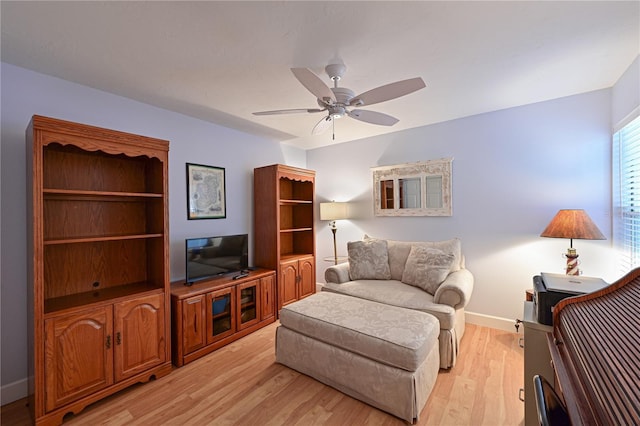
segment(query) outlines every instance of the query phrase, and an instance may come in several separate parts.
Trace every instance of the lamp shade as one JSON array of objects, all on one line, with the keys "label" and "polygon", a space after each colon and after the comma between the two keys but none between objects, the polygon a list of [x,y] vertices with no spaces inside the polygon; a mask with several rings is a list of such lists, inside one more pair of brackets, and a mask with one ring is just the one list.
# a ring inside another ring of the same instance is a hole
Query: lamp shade
[{"label": "lamp shade", "polygon": [[598,228],[585,211],[581,209],[563,209],[558,212],[545,229],[540,236],[543,237],[561,238],[595,240],[605,240],[605,237]]},{"label": "lamp shade", "polygon": [[348,203],[344,202],[326,202],[324,203],[320,203],[320,220],[330,220],[328,221],[347,219],[349,218],[349,208]]}]

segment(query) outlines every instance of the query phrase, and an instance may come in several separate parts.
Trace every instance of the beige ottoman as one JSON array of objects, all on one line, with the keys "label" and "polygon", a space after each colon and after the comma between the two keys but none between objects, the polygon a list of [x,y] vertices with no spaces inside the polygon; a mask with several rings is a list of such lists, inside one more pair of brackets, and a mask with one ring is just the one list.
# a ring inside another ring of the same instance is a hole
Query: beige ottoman
[{"label": "beige ottoman", "polygon": [[436,380],[439,368],[439,350],[438,345],[439,325],[437,319],[429,314],[329,292],[321,292],[283,307],[280,313],[280,325],[276,333],[276,361],[302,373],[310,376],[355,398],[410,422],[415,422],[426,402]]}]

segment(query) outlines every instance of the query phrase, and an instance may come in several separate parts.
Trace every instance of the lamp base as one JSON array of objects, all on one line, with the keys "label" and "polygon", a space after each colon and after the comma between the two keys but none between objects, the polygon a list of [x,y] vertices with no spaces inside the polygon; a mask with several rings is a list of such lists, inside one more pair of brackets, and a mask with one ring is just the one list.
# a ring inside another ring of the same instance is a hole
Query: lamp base
[{"label": "lamp base", "polygon": [[574,248],[569,248],[565,256],[567,260],[566,265],[566,275],[570,275],[574,276],[581,275],[581,271],[579,269],[578,265],[579,263],[578,258],[579,256]]},{"label": "lamp base", "polygon": [[337,249],[336,238],[336,234],[337,228],[335,225],[335,220],[334,223],[332,227],[331,228],[333,235],[334,258],[334,265],[337,265],[338,263]]}]

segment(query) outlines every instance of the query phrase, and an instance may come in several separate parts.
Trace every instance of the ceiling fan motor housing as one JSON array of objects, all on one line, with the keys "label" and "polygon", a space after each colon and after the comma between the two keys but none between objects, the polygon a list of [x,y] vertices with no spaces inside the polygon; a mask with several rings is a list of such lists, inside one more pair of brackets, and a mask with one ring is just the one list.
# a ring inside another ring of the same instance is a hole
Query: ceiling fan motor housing
[{"label": "ceiling fan motor housing", "polygon": [[340,118],[347,113],[346,107],[348,106],[350,101],[355,95],[353,91],[347,88],[335,87],[331,89],[334,94],[336,99],[336,103],[332,105],[328,105],[324,102],[318,98],[318,105],[322,107],[326,107],[330,115],[334,118]]}]

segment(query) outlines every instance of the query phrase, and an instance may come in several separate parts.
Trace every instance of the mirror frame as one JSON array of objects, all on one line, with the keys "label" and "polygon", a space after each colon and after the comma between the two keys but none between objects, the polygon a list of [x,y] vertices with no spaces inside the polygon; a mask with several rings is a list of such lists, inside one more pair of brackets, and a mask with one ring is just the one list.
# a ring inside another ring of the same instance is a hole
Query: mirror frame
[{"label": "mirror frame", "polygon": [[[375,216],[452,216],[452,165],[453,157],[435,160],[386,166],[372,167],[373,179],[374,211]],[[411,179],[420,177],[421,203],[421,208],[400,208],[399,183],[400,179]],[[426,188],[426,180],[427,176],[440,176],[442,180],[441,190],[442,198],[442,206],[437,208],[428,208],[425,204],[427,199]],[[381,181],[392,181],[394,207],[383,209],[381,205],[381,196],[380,185]]]}]

